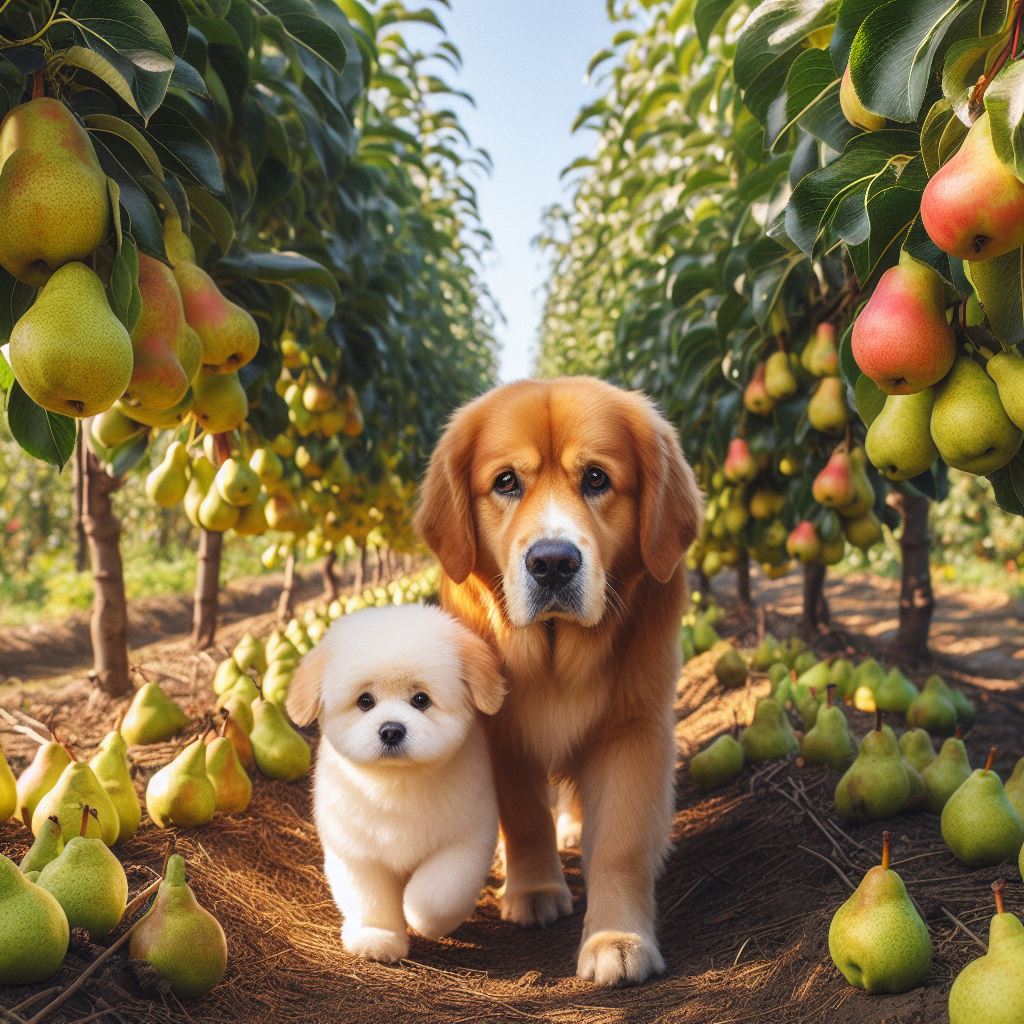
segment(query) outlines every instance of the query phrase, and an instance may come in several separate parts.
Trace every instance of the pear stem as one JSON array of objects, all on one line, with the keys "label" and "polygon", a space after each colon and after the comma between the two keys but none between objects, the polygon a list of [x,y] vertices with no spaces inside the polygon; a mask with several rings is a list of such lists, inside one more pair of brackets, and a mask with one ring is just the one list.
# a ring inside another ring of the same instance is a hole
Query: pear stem
[{"label": "pear stem", "polygon": [[1000,878],[993,882],[991,888],[993,893],[997,915],[1005,913],[1005,907],[1004,903],[1003,890],[1005,886],[1005,879]]},{"label": "pear stem", "polygon": [[33,73],[32,90],[32,99],[37,99],[45,96],[45,80],[43,70],[38,70]]},{"label": "pear stem", "polygon": [[962,726],[959,724],[957,724],[955,732],[955,739],[962,740],[963,735]]},{"label": "pear stem", "polygon": [[172,833],[168,839],[164,854],[163,861],[160,873],[162,879],[166,874],[168,862],[171,856],[175,853],[176,845],[176,836]]},{"label": "pear stem", "polygon": [[830,709],[833,705],[833,700],[836,684],[830,682],[826,687],[826,704]]},{"label": "pear stem", "polygon": [[884,831],[882,835],[882,844],[881,867],[885,870],[889,870],[891,855],[891,840],[892,836],[890,831]]},{"label": "pear stem", "polygon": [[985,764],[984,771],[986,772],[990,771],[996,755],[998,751],[998,747],[992,746],[989,751]]},{"label": "pear stem", "polygon": [[875,726],[874,731],[881,732],[883,725],[883,714],[882,709],[876,708],[875,717]]},{"label": "pear stem", "polygon": [[85,837],[87,834],[90,813],[95,814],[97,813],[87,804],[83,805],[80,832],[80,837]]}]

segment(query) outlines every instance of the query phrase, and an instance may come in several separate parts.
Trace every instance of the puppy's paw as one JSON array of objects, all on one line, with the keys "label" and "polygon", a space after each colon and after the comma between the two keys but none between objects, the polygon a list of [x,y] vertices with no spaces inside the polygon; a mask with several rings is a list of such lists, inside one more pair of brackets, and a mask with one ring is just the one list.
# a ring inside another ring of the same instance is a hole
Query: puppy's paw
[{"label": "puppy's paw", "polygon": [[575,815],[563,812],[559,814],[556,822],[557,846],[560,852],[575,851],[580,848],[582,835],[582,823]]},{"label": "puppy's paw", "polygon": [[657,946],[651,939],[636,933],[604,930],[594,933],[583,944],[579,953],[577,973],[580,977],[606,987],[638,984],[654,973],[661,973],[666,967]]},{"label": "puppy's paw", "polygon": [[572,912],[572,896],[563,879],[561,884],[514,891],[505,891],[500,897],[501,913],[502,919],[524,926],[545,926]]},{"label": "puppy's paw", "polygon": [[395,932],[380,928],[366,927],[351,930],[342,929],[342,942],[347,952],[378,962],[392,963],[406,957],[409,950],[409,939],[406,933]]}]

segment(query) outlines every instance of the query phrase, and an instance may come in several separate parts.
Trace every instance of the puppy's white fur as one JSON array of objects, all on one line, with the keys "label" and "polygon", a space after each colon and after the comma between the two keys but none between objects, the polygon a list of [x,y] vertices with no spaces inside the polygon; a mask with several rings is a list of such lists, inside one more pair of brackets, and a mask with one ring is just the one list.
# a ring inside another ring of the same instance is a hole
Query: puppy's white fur
[{"label": "puppy's white fur", "polygon": [[[438,608],[408,605],[364,611],[338,620],[299,666],[288,696],[287,711],[299,725],[319,716],[322,737],[314,781],[314,815],[325,853],[325,874],[343,918],[342,941],[348,951],[374,960],[395,961],[408,955],[408,927],[428,938],[438,938],[453,930],[470,915],[489,870],[497,838],[498,812],[490,761],[478,712],[496,713],[505,692],[494,654],[481,639]],[[405,726],[406,738],[398,750],[386,748],[378,732],[385,722]],[[416,694],[426,694],[431,704],[423,711],[410,703]],[[374,700],[368,711],[356,703],[366,693]]]}]

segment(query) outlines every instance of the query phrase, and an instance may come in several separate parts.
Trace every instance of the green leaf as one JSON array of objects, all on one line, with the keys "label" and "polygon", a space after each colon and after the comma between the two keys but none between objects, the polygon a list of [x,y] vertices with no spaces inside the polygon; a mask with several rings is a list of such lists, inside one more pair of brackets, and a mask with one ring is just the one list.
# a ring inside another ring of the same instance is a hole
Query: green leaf
[{"label": "green leaf", "polygon": [[15,378],[8,362],[2,350],[0,350],[0,390],[6,391],[10,389],[14,382]]},{"label": "green leaf", "polygon": [[18,382],[14,381],[8,393],[7,404],[7,420],[12,435],[19,445],[33,457],[62,468],[70,458],[75,446],[77,427],[75,419],[44,410],[30,399]]},{"label": "green leaf", "polygon": [[842,0],[830,43],[830,50],[836,72],[841,76],[849,60],[851,46],[858,30],[866,17],[889,0]]},{"label": "green leaf", "polygon": [[154,175],[163,178],[163,167],[154,149],[138,129],[121,118],[106,114],[88,114],[83,119],[86,126],[91,132],[104,132],[112,134],[124,140],[138,152]]},{"label": "green leaf", "polygon": [[992,485],[997,504],[1005,511],[1013,515],[1024,516],[1024,450],[1021,450],[1008,465],[988,477]]},{"label": "green leaf", "polygon": [[66,63],[86,70],[97,76],[106,84],[127,104],[142,117],[142,111],[136,98],[129,79],[105,57],[95,51],[82,46],[74,45],[62,51],[59,56]]},{"label": "green leaf", "polygon": [[993,332],[1004,344],[1014,345],[1024,339],[1024,250],[1017,250],[986,261],[964,263],[964,269],[978,297]]},{"label": "green leaf", "polygon": [[698,0],[694,11],[693,18],[702,47],[707,48],[712,34],[723,19],[731,7],[735,7],[737,0]]},{"label": "green leaf", "polygon": [[766,125],[766,144],[774,151],[789,140],[788,131],[798,124],[806,131],[825,142],[835,150],[841,151],[848,141],[859,132],[846,120],[839,104],[839,81],[835,73],[828,50],[809,48],[799,55],[790,68],[785,85],[784,102],[770,107]]},{"label": "green leaf", "polygon": [[193,212],[198,214],[210,229],[222,254],[228,254],[235,237],[235,225],[231,212],[209,192],[202,187],[190,186],[185,189]]},{"label": "green leaf", "polygon": [[955,40],[958,32],[971,29],[970,18],[976,5],[970,0],[891,0],[869,13],[854,39],[850,55],[851,74],[856,93],[867,108],[897,122],[908,123],[916,120],[931,82],[932,67],[943,46]]},{"label": "green leaf", "polygon": [[108,464],[110,475],[116,478],[122,478],[142,461],[148,449],[150,438],[150,430],[145,431],[112,449],[107,451],[105,460]]},{"label": "green leaf", "polygon": [[870,426],[881,411],[886,398],[885,394],[867,375],[861,374],[854,385],[854,401],[855,407],[865,426]]},{"label": "green leaf", "polygon": [[294,252],[257,252],[224,257],[217,265],[217,269],[235,277],[253,279],[276,284],[300,284],[317,286],[328,290],[337,297],[341,295],[334,276],[323,265],[308,257]]},{"label": "green leaf", "polygon": [[[347,56],[344,43],[338,34],[318,16],[314,7],[306,0],[254,0],[255,7],[274,17],[261,19],[262,27],[271,35],[275,34],[278,25],[292,42],[319,58],[340,73],[344,68]],[[402,20],[422,20],[406,18]]]},{"label": "green leaf", "polygon": [[152,117],[148,126],[148,134],[165,167],[171,172],[190,178],[214,193],[224,194],[225,185],[218,156],[209,140],[179,111],[165,104]]},{"label": "green leaf", "polygon": [[972,121],[975,112],[971,111],[969,101],[977,85],[979,79],[990,66],[1003,44],[1003,34],[996,34],[980,38],[970,38],[958,41],[949,48],[944,59],[942,75],[942,93],[960,120],[967,124]]},{"label": "green leaf", "polygon": [[1024,62],[1017,61],[1006,64],[985,92],[984,102],[990,118],[993,145],[999,158],[1020,178],[1024,179]]}]

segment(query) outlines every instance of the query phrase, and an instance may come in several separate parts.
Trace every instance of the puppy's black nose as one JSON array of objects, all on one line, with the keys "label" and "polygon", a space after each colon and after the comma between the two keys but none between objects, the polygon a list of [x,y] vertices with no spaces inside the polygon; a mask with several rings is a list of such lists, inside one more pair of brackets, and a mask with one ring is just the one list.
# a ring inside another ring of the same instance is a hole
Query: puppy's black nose
[{"label": "puppy's black nose", "polygon": [[400,744],[406,735],[406,728],[403,724],[396,722],[385,722],[379,728],[378,733],[381,740],[385,745],[391,747]]},{"label": "puppy's black nose", "polygon": [[571,580],[580,568],[582,556],[580,550],[570,542],[562,540],[542,540],[533,544],[526,553],[526,566],[528,571],[537,582],[547,589],[555,589]]}]

